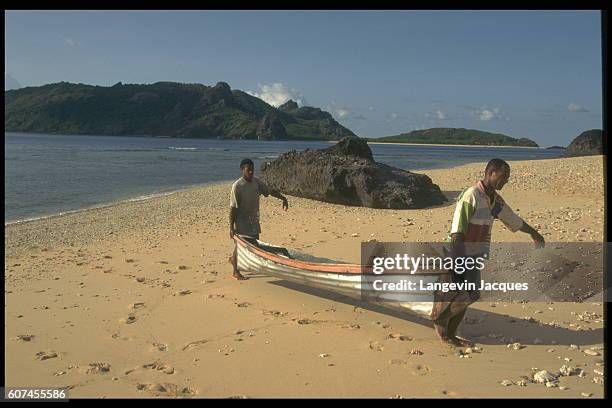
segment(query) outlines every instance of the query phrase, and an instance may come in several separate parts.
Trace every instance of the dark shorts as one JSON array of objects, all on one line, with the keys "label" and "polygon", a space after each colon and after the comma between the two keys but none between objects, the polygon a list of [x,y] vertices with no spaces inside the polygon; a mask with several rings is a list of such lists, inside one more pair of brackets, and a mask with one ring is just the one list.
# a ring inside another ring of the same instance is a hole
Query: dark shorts
[{"label": "dark shorts", "polygon": [[[462,283],[466,282],[475,284],[476,290],[462,290],[456,292],[464,292],[472,303],[480,299],[481,296],[479,288],[481,283],[481,270],[475,267],[471,268],[465,268],[464,266],[464,270],[461,274],[455,271],[450,271],[450,281],[456,283]],[[450,256],[450,254],[445,248],[444,253],[445,256]],[[481,257],[483,255],[472,255],[471,258]]]}]

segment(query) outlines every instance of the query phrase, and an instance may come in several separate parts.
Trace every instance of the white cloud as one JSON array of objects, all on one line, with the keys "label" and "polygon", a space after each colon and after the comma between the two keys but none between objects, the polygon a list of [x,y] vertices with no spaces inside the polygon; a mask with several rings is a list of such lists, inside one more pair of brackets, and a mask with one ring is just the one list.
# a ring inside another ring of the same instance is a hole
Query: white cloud
[{"label": "white cloud", "polygon": [[337,116],[340,118],[344,118],[349,115],[350,112],[345,109],[343,109],[341,108],[336,111]]},{"label": "white cloud", "polygon": [[485,104],[481,109],[477,109],[471,112],[472,115],[477,116],[479,120],[483,121],[498,120],[509,120],[509,118],[502,115],[499,108],[488,108]]},{"label": "white cloud", "polygon": [[255,92],[247,91],[248,94],[259,98],[271,105],[277,107],[291,99],[296,102],[299,106],[303,106],[305,103],[304,97],[294,89],[289,89],[281,83],[273,83],[272,85],[258,84],[260,92]]},{"label": "white cloud", "polygon": [[491,111],[493,110],[483,109],[485,110],[481,110],[478,114],[480,120],[484,121],[488,121],[494,118],[496,113],[495,110]]},{"label": "white cloud", "polygon": [[588,110],[580,105],[579,105],[575,103],[570,103],[568,106],[568,111],[573,112],[588,112]]},{"label": "white cloud", "polygon": [[442,111],[441,110],[437,110],[437,111],[431,113],[427,112],[425,116],[428,118],[431,118],[439,120],[446,120],[447,118],[446,114]]}]

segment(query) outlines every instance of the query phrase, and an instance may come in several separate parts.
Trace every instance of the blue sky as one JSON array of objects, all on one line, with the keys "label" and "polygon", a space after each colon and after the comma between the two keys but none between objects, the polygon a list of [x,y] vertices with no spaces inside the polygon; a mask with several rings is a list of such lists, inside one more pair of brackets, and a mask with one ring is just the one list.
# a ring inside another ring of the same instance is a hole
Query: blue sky
[{"label": "blue sky", "polygon": [[7,11],[5,15],[5,80],[15,80],[23,87],[63,81],[102,85],[170,81],[211,84],[225,80],[231,87],[252,93],[275,105],[289,98],[330,111],[338,121],[361,136],[376,137],[433,127],[463,127],[503,133],[516,137],[529,137],[544,146],[567,143],[584,130],[602,127],[601,23],[599,11],[509,11],[467,11],[463,12],[419,11],[110,11]]}]

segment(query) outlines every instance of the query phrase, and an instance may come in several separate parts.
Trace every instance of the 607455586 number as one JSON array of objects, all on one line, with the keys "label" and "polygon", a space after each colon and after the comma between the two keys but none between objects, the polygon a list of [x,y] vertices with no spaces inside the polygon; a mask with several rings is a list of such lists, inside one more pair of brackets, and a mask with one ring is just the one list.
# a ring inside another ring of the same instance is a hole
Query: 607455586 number
[{"label": "607455586 number", "polygon": [[20,387],[8,387],[2,390],[2,395],[5,400],[40,400],[44,399],[63,400],[68,400],[68,389],[64,388],[42,388]]}]

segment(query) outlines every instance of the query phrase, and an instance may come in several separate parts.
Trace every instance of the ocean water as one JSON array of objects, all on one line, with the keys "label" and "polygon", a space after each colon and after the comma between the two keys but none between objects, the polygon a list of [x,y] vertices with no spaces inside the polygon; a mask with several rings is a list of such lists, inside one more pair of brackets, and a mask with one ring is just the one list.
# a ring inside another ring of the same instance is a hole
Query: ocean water
[{"label": "ocean water", "polygon": [[[5,132],[5,224],[106,205],[125,200],[140,200],[214,182],[234,180],[240,177],[239,162],[246,157],[251,158],[256,164],[256,175],[262,162],[272,160],[287,151],[322,148],[330,146],[325,142],[239,141],[137,137],[87,136],[32,134]],[[376,161],[411,171],[421,171],[434,168],[451,167],[466,163],[487,161],[495,156],[509,161],[560,157],[560,151],[541,149],[390,145],[370,145]]]}]

